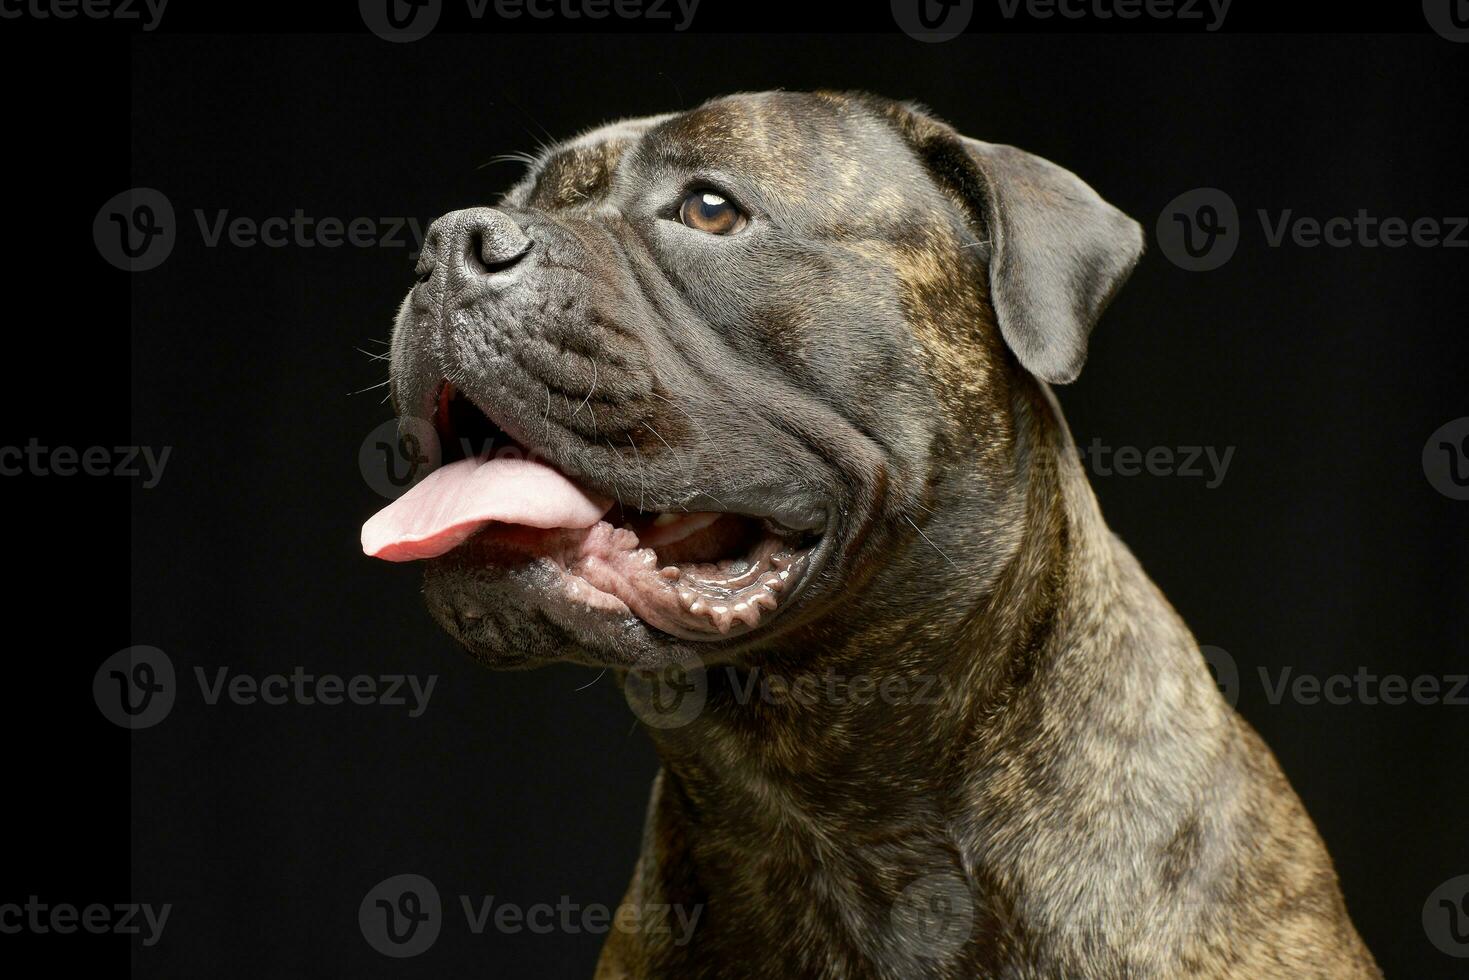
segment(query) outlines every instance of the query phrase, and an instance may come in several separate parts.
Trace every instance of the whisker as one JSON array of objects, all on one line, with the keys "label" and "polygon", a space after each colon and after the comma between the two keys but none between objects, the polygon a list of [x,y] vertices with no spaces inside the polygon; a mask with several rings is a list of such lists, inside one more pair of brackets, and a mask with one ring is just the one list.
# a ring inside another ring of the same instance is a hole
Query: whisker
[{"label": "whisker", "polygon": [[[501,93],[504,100],[523,116],[541,130],[545,137],[551,144],[555,144],[555,137],[542,124],[514,99],[507,94]],[[544,141],[534,132],[522,124],[522,127],[530,137],[534,140],[541,151],[548,154],[553,147]]]},{"label": "whisker", "polygon": [[638,464],[639,474],[639,504],[638,509],[643,511],[644,493],[646,486],[646,477],[643,468],[640,454],[630,433],[628,438]]},{"label": "whisker", "polygon": [[651,432],[668,450],[670,454],[676,459],[680,459],[683,464],[684,474],[684,482],[689,483],[688,479],[691,469],[688,464],[687,456],[681,457],[656,429],[648,422],[640,423]]},{"label": "whisker", "polygon": [[667,80],[674,90],[677,98],[677,105],[681,108],[686,105],[686,101],[680,88],[675,80],[665,72],[661,71],[657,73]]},{"label": "whisker", "polygon": [[958,566],[930,539],[926,533],[905,514],[901,515],[920,536],[953,567],[957,570]]},{"label": "whisker", "polygon": [[[719,505],[723,510],[727,511],[731,510],[728,504],[719,497],[710,491],[697,487],[691,488],[696,490],[698,494],[709,498]],[[687,508],[684,509],[687,513]]]},{"label": "whisker", "polygon": [[[701,422],[696,419],[676,403],[655,391],[649,391],[652,396],[670,405],[691,422],[698,431],[698,436],[706,446],[712,443],[707,431]],[[728,504],[715,494],[709,491],[689,483],[690,489],[715,501],[722,509],[729,510]]]},{"label": "whisker", "polygon": [[592,686],[604,676],[606,672],[606,668],[602,668],[604,669],[590,681],[583,685],[575,689],[575,692],[583,691]]},{"label": "whisker", "polygon": [[527,168],[534,167],[537,162],[536,158],[527,152],[516,152],[496,155],[475,169],[482,169],[499,163],[518,163]]},{"label": "whisker", "polygon": [[[609,477],[612,481],[614,490],[614,497],[620,505],[624,503],[620,494],[620,489],[615,476],[609,472]],[[610,441],[604,438],[604,442],[615,457],[619,455],[617,450]]]},{"label": "whisker", "polygon": [[[683,470],[682,482],[697,493],[711,498],[727,509],[727,505],[712,493],[694,484],[691,479],[692,467],[687,453],[680,455],[650,423],[644,422],[642,424],[646,428],[669,450],[670,454],[681,461]],[[684,505],[679,505],[686,514],[689,508]]]},{"label": "whisker", "polygon": [[[579,413],[582,407],[587,407],[596,389],[598,381],[597,366],[597,361],[593,358],[591,360],[593,375],[593,381],[590,389],[582,403],[573,414],[573,417]],[[594,436],[595,434],[595,415],[593,410],[594,426]]]},{"label": "whisker", "polygon": [[706,442],[712,442],[708,435],[707,431],[700,422],[692,417],[689,413],[676,403],[655,391],[650,391],[649,394],[665,402],[673,407],[698,428],[700,432],[700,437]]},{"label": "whisker", "polygon": [[391,379],[387,379],[381,382],[356,391],[350,392],[349,396],[361,394],[389,385],[391,383]]}]

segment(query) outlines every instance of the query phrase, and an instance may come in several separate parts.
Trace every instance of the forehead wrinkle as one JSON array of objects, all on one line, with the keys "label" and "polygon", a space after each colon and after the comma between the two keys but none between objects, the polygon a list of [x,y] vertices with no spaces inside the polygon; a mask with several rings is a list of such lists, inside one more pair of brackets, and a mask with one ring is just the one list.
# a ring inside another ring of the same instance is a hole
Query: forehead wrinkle
[{"label": "forehead wrinkle", "polygon": [[789,112],[760,99],[735,96],[718,100],[666,120],[649,132],[640,149],[639,157],[650,164],[691,169],[720,167],[793,174],[797,171],[805,142],[804,135],[794,124]]}]

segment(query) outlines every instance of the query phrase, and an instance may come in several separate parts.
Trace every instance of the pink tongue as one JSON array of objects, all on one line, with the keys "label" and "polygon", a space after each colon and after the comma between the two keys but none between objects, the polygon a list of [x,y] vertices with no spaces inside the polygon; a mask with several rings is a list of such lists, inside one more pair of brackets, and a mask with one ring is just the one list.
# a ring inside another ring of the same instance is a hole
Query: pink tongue
[{"label": "pink tongue", "polygon": [[593,527],[611,507],[611,501],[589,495],[556,469],[533,460],[513,458],[470,459],[445,464],[366,522],[360,535],[365,554],[394,562],[433,558],[452,550],[491,521],[545,529]]}]

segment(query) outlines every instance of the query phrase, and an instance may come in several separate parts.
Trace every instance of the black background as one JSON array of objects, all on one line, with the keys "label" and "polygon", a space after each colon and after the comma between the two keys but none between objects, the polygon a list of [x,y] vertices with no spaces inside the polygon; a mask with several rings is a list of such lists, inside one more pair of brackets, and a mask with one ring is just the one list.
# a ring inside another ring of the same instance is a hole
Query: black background
[{"label": "black background", "polygon": [[[806,26],[790,18],[749,22],[755,33],[566,34],[444,30],[412,44],[387,44],[342,18],[340,36],[134,35],[87,25],[17,24],[6,49],[29,48],[49,80],[7,60],[15,188],[11,291],[45,300],[44,314],[16,314],[6,443],[171,445],[174,454],[156,490],[120,479],[8,481],[20,578],[9,590],[16,623],[38,623],[48,640],[15,657],[13,856],[3,896],[174,905],[157,947],[113,937],[25,937],[54,951],[111,950],[142,976],[589,976],[601,936],[469,933],[456,899],[615,905],[632,866],[654,754],[608,679],[576,668],[492,675],[459,653],[421,609],[416,571],[361,558],[356,530],[382,502],[358,472],[358,447],[389,412],[381,400],[385,365],[371,360],[410,281],[412,240],[395,247],[207,247],[194,215],[417,218],[493,200],[518,170],[489,160],[621,116],[679,109],[737,89],[852,87],[921,100],[972,136],[1020,145],[1073,169],[1149,229],[1172,198],[1197,186],[1225,189],[1244,216],[1238,254],[1217,272],[1185,273],[1154,247],[1098,329],[1083,379],[1059,393],[1080,444],[1235,448],[1222,484],[1177,476],[1095,477],[1104,512],[1205,643],[1228,651],[1240,670],[1239,708],[1271,744],[1332,849],[1356,923],[1390,977],[1455,976],[1463,966],[1430,946],[1419,918],[1430,891],[1469,869],[1463,774],[1469,706],[1272,704],[1257,670],[1445,676],[1469,671],[1469,505],[1436,492],[1419,463],[1429,433],[1465,414],[1469,249],[1269,248],[1255,212],[1443,218],[1469,213],[1463,157],[1468,50],[1399,20],[1399,35],[1279,36],[1178,31],[1022,33],[1013,23],[937,45],[886,35],[768,33]],[[429,708],[205,704],[193,668],[251,674],[438,675]],[[102,719],[89,699],[91,674],[109,653],[138,642],[167,650],[183,679],[176,708],[160,726],[130,735]],[[400,962],[374,953],[357,930],[357,904],[377,881],[408,871],[434,880],[448,907],[442,936],[426,955]],[[96,208],[129,185],[163,190],[178,213],[178,243],[162,267],[130,276],[102,262],[88,235]],[[242,29],[178,7],[178,28]],[[710,27],[738,27],[736,14],[707,0]],[[130,552],[130,626],[119,589]],[[131,549],[120,530],[131,493]]]}]

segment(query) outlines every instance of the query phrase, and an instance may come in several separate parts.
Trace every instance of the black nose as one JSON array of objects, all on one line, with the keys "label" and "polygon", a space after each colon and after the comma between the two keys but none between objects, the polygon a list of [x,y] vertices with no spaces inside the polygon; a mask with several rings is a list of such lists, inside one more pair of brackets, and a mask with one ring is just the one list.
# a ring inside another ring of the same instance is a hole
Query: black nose
[{"label": "black nose", "polygon": [[437,262],[450,268],[460,270],[472,277],[493,275],[510,269],[531,250],[533,242],[508,214],[489,208],[472,208],[449,213],[436,220],[428,232],[428,242]]}]

